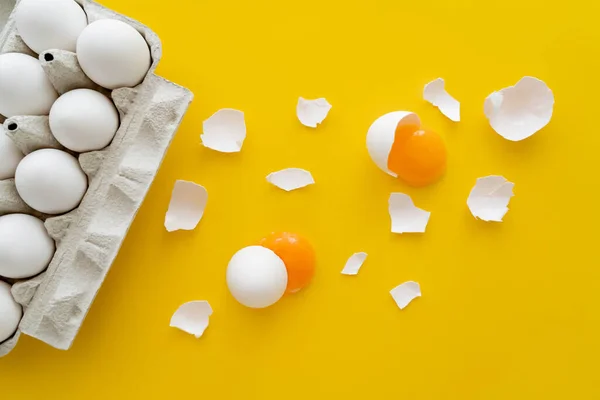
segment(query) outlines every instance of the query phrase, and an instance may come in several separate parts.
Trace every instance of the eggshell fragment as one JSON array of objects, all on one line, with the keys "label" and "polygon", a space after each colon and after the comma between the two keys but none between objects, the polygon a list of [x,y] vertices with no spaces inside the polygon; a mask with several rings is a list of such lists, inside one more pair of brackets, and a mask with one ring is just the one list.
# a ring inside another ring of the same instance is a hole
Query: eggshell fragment
[{"label": "eggshell fragment", "polygon": [[168,232],[179,230],[194,230],[202,218],[208,199],[208,193],[204,187],[193,182],[181,180],[177,180],[173,189],[168,209],[165,218],[165,227]]},{"label": "eggshell fragment", "polygon": [[402,193],[391,193],[389,200],[389,212],[391,219],[391,231],[394,233],[424,233],[430,217],[430,212],[417,208],[414,204],[410,196]]},{"label": "eggshell fragment", "polygon": [[393,177],[397,177],[397,174],[388,169],[388,160],[395,138],[396,129],[400,125],[413,125],[420,126],[421,122],[418,116],[414,113],[406,111],[396,111],[384,115],[378,118],[370,127],[367,134],[367,148],[370,156],[375,163],[379,168]]},{"label": "eggshell fragment", "polygon": [[484,101],[484,112],[494,130],[504,138],[511,141],[519,141],[531,136],[544,127],[550,122],[552,116],[554,103],[554,95],[550,88],[542,81],[533,77],[525,76],[514,85],[492,93]]},{"label": "eggshell fragment", "polygon": [[297,116],[300,122],[307,127],[316,128],[318,124],[321,124],[328,114],[332,107],[332,105],[324,98],[320,98],[312,100],[308,100],[300,97],[297,106]]},{"label": "eggshell fragment", "polygon": [[357,275],[362,265],[367,257],[367,253],[363,252],[354,253],[347,261],[344,267],[340,274],[349,275]]},{"label": "eggshell fragment", "polygon": [[196,337],[197,339],[201,337],[209,324],[209,317],[212,315],[213,311],[208,301],[191,301],[180,306],[173,315],[170,322],[170,326],[179,329]]},{"label": "eggshell fragment", "polygon": [[438,78],[425,85],[423,92],[423,98],[439,109],[441,113],[453,121],[456,122],[460,121],[460,103],[447,92],[444,87],[445,83],[442,78]]},{"label": "eggshell fragment", "polygon": [[390,293],[396,303],[401,310],[405,308],[412,300],[418,297],[421,297],[421,292],[420,285],[416,282],[412,281],[408,281],[399,285],[390,291]]},{"label": "eggshell fragment", "polygon": [[271,173],[266,177],[267,181],[275,186],[288,192],[297,189],[302,188],[315,183],[314,179],[309,171],[297,168],[289,168]]},{"label": "eggshell fragment", "polygon": [[243,112],[235,109],[221,109],[203,122],[203,133],[201,136],[202,144],[206,147],[216,151],[228,153],[239,152],[242,148],[246,135],[246,127]]},{"label": "eggshell fragment", "polygon": [[473,216],[484,221],[489,221],[502,222],[502,219],[508,211],[508,204],[513,194],[514,183],[507,181],[503,176],[488,176],[486,177],[478,178],[474,187],[473,187],[467,200],[467,204]]}]

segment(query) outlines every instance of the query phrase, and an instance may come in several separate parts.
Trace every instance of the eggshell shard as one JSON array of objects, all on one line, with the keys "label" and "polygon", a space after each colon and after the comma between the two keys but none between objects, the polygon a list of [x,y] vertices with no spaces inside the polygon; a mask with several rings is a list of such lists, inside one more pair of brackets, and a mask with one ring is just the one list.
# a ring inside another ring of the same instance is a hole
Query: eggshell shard
[{"label": "eggshell shard", "polygon": [[213,311],[208,301],[191,301],[180,306],[173,315],[170,322],[170,326],[179,329],[196,337],[196,338],[200,338],[209,325],[209,317],[212,315]]},{"label": "eggshell shard", "polygon": [[315,128],[324,121],[332,107],[332,106],[325,98],[321,98],[310,100],[300,97],[298,101],[296,112],[299,120],[302,124],[308,127]]},{"label": "eggshell shard", "polygon": [[542,81],[533,77],[525,76],[514,85],[492,93],[486,99],[484,103],[484,112],[494,130],[505,139],[512,141],[519,141],[530,137],[549,123],[553,114],[554,96],[550,88]]},{"label": "eggshell shard", "polygon": [[368,255],[362,251],[358,253],[354,253],[347,261],[341,273],[345,275],[357,275],[362,265],[365,261]]},{"label": "eggshell shard", "polygon": [[265,308],[277,302],[285,292],[288,280],[286,268],[283,261],[271,250],[261,246],[249,246],[238,251],[232,258],[229,263],[226,276],[228,288],[235,299],[241,304],[251,308]]},{"label": "eggshell shard", "polygon": [[14,178],[17,166],[24,156],[24,154],[20,151],[9,137],[5,135],[4,128],[0,125],[0,180]]},{"label": "eggshell shard", "polygon": [[25,43],[38,54],[49,49],[61,49],[75,52],[78,36],[87,25],[87,16],[81,7],[73,0],[21,0],[16,9],[15,19],[17,30]]},{"label": "eggshell shard", "polygon": [[102,149],[109,145],[119,128],[119,114],[111,100],[99,92],[88,89],[77,89],[68,92],[59,97],[51,108],[49,116],[49,123],[52,133],[59,143],[72,151],[85,152]]},{"label": "eggshell shard", "polygon": [[309,171],[297,168],[290,168],[271,173],[267,176],[266,180],[275,186],[285,191],[290,191],[305,187],[315,183],[313,176]]},{"label": "eggshell shard", "polygon": [[221,109],[203,122],[203,133],[201,136],[202,144],[206,147],[219,152],[230,153],[241,151],[246,135],[246,127],[243,112],[235,109]]},{"label": "eggshell shard", "polygon": [[168,209],[165,218],[165,227],[168,232],[179,230],[194,230],[202,218],[208,199],[208,193],[204,187],[193,182],[181,180],[177,180],[173,189]]},{"label": "eggshell shard", "polygon": [[18,115],[47,115],[54,101],[57,99],[58,95],[45,73],[38,60],[28,55],[17,53],[0,54],[0,114],[8,118]]},{"label": "eggshell shard", "polygon": [[391,193],[388,203],[389,207],[389,213],[391,220],[391,231],[394,233],[424,233],[430,217],[431,213],[416,207],[410,197],[403,193]]},{"label": "eggshell shard", "polygon": [[22,308],[14,299],[11,294],[11,287],[7,282],[0,281],[0,344],[15,334],[22,316],[23,314]]},{"label": "eggshell shard", "polygon": [[21,161],[16,170],[15,181],[17,190],[22,199],[32,208],[45,214],[61,214],[71,210],[78,206],[87,190],[87,177],[81,168],[76,158],[66,152],[54,149],[43,149],[32,152]]},{"label": "eggshell shard", "polygon": [[445,83],[442,78],[438,78],[425,85],[423,92],[423,98],[439,109],[441,113],[454,122],[460,122],[460,103],[445,90]]},{"label": "eggshell shard", "polygon": [[370,156],[377,166],[382,170],[393,177],[397,177],[397,174],[388,169],[388,160],[392,147],[394,143],[396,130],[399,125],[411,125],[420,126],[421,122],[418,116],[414,113],[406,111],[396,111],[384,115],[378,118],[370,127],[367,133],[367,137],[366,142],[368,151]]},{"label": "eggshell shard", "polygon": [[498,222],[502,222],[503,217],[508,211],[508,205],[513,194],[514,183],[507,181],[503,176],[489,176],[478,178],[474,187],[473,187],[467,200],[468,207],[474,217],[487,222],[491,221]]},{"label": "eggshell shard", "polygon": [[408,281],[399,285],[390,291],[390,293],[397,305],[401,310],[405,308],[411,301],[418,297],[421,297],[421,292],[420,285],[416,282],[412,281]]},{"label": "eggshell shard", "polygon": [[142,35],[127,23],[113,19],[100,19],[88,25],[81,33],[77,41],[76,52],[81,68],[90,79],[99,85],[110,90],[125,87],[133,87],[142,82],[151,65],[151,59],[149,47]]},{"label": "eggshell shard", "polygon": [[54,241],[50,238],[42,221],[32,216],[25,214],[11,214],[0,217],[0,276],[13,279],[27,278],[38,274],[47,268],[54,254],[55,248]]}]

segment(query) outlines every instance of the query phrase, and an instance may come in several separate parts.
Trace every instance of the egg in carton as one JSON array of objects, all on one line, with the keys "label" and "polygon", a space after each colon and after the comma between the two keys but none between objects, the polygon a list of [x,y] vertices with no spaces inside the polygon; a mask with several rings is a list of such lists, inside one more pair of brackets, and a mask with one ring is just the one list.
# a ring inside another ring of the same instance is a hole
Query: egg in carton
[{"label": "egg in carton", "polygon": [[[23,308],[23,315],[15,334],[0,344],[0,356],[7,354],[16,344],[21,334],[32,336],[58,349],[69,349],[105,277],[154,178],[173,137],[193,97],[190,91],[153,74],[162,51],[158,36],[144,25],[108,9],[90,0],[76,0],[85,12],[89,23],[102,19],[115,19],[126,23],[141,33],[150,48],[151,66],[142,82],[138,86],[114,88],[112,92],[98,86],[88,78],[81,68],[75,53],[63,50],[47,50],[38,55],[31,50],[20,37],[15,25],[15,11],[19,6],[19,0],[13,10],[15,0],[4,0],[0,6],[0,53],[22,53],[38,57],[46,75],[59,95],[80,88],[94,89],[111,96],[120,116],[120,125],[111,143],[104,149],[76,154],[80,165],[87,176],[89,186],[78,207],[63,215],[45,215],[30,208],[19,196],[14,179],[0,180],[0,215],[19,213],[31,214],[43,220],[46,229],[57,246],[48,268],[36,276],[23,280],[13,280],[11,291],[14,298]],[[7,135],[25,155],[37,150],[51,148],[65,150],[51,133],[48,116],[25,116],[0,117],[0,135]]]}]

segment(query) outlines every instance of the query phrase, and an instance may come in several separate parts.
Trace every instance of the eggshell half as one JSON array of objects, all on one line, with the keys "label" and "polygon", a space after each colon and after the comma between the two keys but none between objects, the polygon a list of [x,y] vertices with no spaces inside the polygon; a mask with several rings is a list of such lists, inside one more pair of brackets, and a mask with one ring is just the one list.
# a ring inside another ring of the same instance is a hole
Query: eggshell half
[{"label": "eggshell half", "polygon": [[395,138],[395,133],[398,126],[402,124],[420,126],[421,122],[417,114],[407,111],[396,111],[384,115],[378,118],[370,127],[367,133],[367,149],[372,159],[379,168],[393,177],[397,177],[397,174],[388,169],[388,160]]}]

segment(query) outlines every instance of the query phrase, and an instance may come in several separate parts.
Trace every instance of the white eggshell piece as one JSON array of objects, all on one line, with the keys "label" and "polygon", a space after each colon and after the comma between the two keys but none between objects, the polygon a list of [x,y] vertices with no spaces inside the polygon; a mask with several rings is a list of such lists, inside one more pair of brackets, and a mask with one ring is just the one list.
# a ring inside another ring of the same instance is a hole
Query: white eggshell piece
[{"label": "white eggshell piece", "polygon": [[193,182],[181,180],[177,180],[173,189],[168,209],[165,218],[165,227],[168,232],[179,230],[191,230],[195,229],[202,217],[208,200],[208,193],[204,187]]},{"label": "white eggshell piece", "polygon": [[460,102],[450,95],[445,89],[445,83],[442,78],[438,78],[433,81],[425,85],[423,93],[423,98],[439,109],[441,113],[454,122],[460,122]]},{"label": "white eggshell piece", "polygon": [[420,285],[416,282],[412,281],[408,281],[399,285],[390,291],[390,293],[397,305],[401,310],[405,308],[411,301],[418,297],[421,297],[421,292]]},{"label": "white eggshell piece", "polygon": [[550,122],[553,113],[554,99],[553,93],[545,82],[533,77],[525,76],[514,85],[492,93],[485,99],[484,112],[494,130],[504,138],[511,141],[519,141],[531,136],[544,127]]},{"label": "white eggshell piece", "polygon": [[357,275],[361,267],[365,261],[368,255],[364,252],[360,252],[358,253],[354,253],[347,261],[341,273],[345,275]]},{"label": "white eggshell piece", "polygon": [[277,302],[285,293],[288,277],[284,262],[271,250],[261,246],[250,246],[240,250],[231,258],[227,270],[227,285],[234,298],[243,305],[252,308],[265,308]]},{"label": "white eggshell piece", "polygon": [[403,193],[391,193],[389,200],[389,213],[391,220],[391,231],[394,233],[424,233],[430,217],[430,212],[417,208],[410,197]]},{"label": "white eggshell piece", "polygon": [[87,189],[87,178],[76,158],[66,152],[54,149],[41,149],[28,154],[20,163],[17,168],[15,178],[15,184],[20,197],[32,208],[45,214],[61,214],[71,210],[78,206]]},{"label": "white eggshell piece", "polygon": [[315,183],[313,176],[309,171],[298,168],[288,168],[276,172],[270,173],[266,178],[267,181],[277,187],[285,191],[290,191],[305,187]]},{"label": "white eggshell piece", "polygon": [[48,79],[38,60],[28,55],[17,53],[0,54],[0,114],[8,118],[19,115],[48,115],[53,102],[57,99],[58,95],[54,88]]},{"label": "white eggshell piece", "polygon": [[0,126],[0,180],[14,178],[17,166],[24,156],[24,154],[17,148],[13,142],[4,132],[4,128]]},{"label": "white eggshell piece", "polygon": [[468,207],[474,217],[481,220],[486,221],[502,222],[502,219],[508,211],[508,205],[513,194],[514,183],[507,181],[503,176],[488,176],[486,177],[478,178],[474,187],[473,187],[467,200]]},{"label": "white eggshell piece", "polygon": [[49,118],[50,129],[55,138],[65,147],[76,152],[85,152],[102,149],[109,145],[119,127],[119,114],[111,100],[99,92],[88,89],[77,89],[68,92],[59,97],[53,105],[50,111]]},{"label": "white eggshell piece", "polygon": [[16,9],[15,20],[18,33],[29,47],[37,53],[41,53],[46,50],[53,49],[60,49],[75,52],[77,39],[81,32],[87,25],[87,17],[81,6],[73,0],[21,0]]},{"label": "white eggshell piece", "polygon": [[379,168],[393,177],[397,177],[397,174],[388,169],[388,160],[391,149],[395,139],[396,128],[401,124],[421,126],[420,118],[414,113],[406,111],[396,111],[384,115],[378,118],[370,127],[367,134],[367,148],[370,156],[375,163]]},{"label": "white eggshell piece", "polygon": [[105,88],[112,89],[135,86],[142,82],[151,65],[151,59],[149,47],[145,40],[139,32],[128,24],[117,20],[107,19],[101,19],[90,24],[82,31],[78,39],[76,49],[78,60],[84,72],[92,81]]},{"label": "white eggshell piece", "polygon": [[297,104],[297,116],[300,122],[307,127],[316,128],[318,124],[321,124],[327,116],[332,107],[332,106],[325,98],[321,98],[310,100],[300,97]]},{"label": "white eggshell piece", "polygon": [[246,135],[246,127],[243,112],[235,109],[221,109],[203,122],[203,133],[201,136],[202,144],[206,147],[219,152],[230,153],[241,151]]},{"label": "white eggshell piece", "polygon": [[38,274],[47,268],[54,254],[55,248],[54,241],[50,238],[42,221],[32,216],[24,214],[8,214],[0,217],[0,276],[15,279],[27,278]]},{"label": "white eggshell piece", "polygon": [[22,308],[14,299],[11,293],[11,287],[7,282],[0,281],[0,343],[13,336],[17,329],[23,313]]},{"label": "white eggshell piece", "polygon": [[180,306],[173,315],[170,322],[170,326],[179,329],[196,337],[197,339],[201,337],[209,324],[209,317],[212,315],[213,311],[208,301],[191,301]]}]

